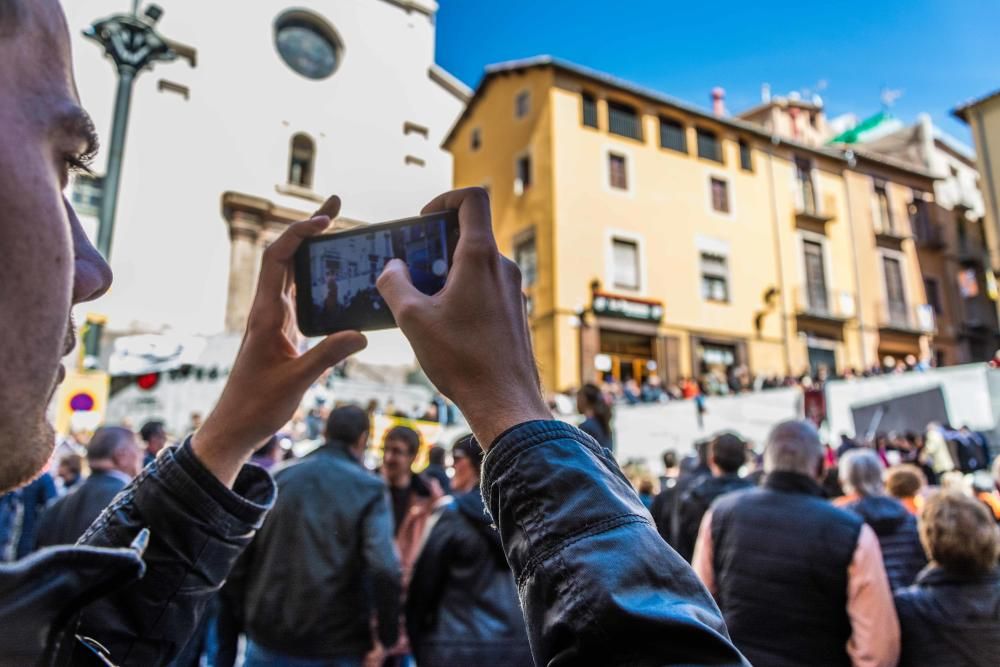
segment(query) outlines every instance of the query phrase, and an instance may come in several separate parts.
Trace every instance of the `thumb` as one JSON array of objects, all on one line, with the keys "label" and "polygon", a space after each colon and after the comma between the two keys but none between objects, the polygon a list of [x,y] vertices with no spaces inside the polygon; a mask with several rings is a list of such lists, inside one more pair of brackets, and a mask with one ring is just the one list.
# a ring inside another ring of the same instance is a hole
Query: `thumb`
[{"label": "thumb", "polygon": [[310,383],[324,371],[367,346],[367,339],[357,331],[344,331],[329,336],[301,356],[299,360],[303,373],[308,376]]},{"label": "thumb", "polygon": [[393,259],[386,265],[378,279],[376,285],[378,290],[396,319],[398,323],[403,312],[406,308],[416,304],[426,296],[413,285],[408,268],[403,260]]}]

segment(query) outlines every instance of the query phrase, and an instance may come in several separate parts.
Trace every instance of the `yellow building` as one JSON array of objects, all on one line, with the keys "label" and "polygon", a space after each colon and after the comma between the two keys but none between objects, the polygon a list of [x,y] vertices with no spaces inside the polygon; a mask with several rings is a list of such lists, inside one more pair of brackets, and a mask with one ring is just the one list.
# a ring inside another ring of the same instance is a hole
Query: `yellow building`
[{"label": "yellow building", "polygon": [[[970,125],[976,149],[977,162],[982,181],[980,187],[983,194],[985,206],[985,221],[984,230],[989,250],[993,272],[1000,270],[1000,89],[963,105],[953,110],[953,114]],[[995,279],[990,284],[995,292]]]},{"label": "yellow building", "polygon": [[[562,390],[610,373],[622,381],[656,374],[670,384],[684,377],[781,376],[823,367],[840,370],[875,364],[882,354],[926,354],[931,323],[920,321],[925,296],[911,241],[902,236],[916,182],[919,197],[932,190],[929,176],[870,156],[851,155],[773,134],[757,123],[708,112],[626,82],[561,61],[542,57],[490,67],[444,146],[454,155],[455,186],[484,186],[491,194],[494,226],[500,247],[522,267],[537,358],[546,391]],[[902,235],[879,240],[874,232],[883,191]]]}]

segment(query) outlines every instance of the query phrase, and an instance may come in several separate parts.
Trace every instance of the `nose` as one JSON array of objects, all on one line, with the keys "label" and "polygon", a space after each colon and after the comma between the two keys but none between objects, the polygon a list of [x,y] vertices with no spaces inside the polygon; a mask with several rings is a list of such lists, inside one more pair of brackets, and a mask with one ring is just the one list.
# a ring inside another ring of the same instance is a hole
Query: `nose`
[{"label": "nose", "polygon": [[71,206],[67,205],[67,209],[71,225],[74,248],[74,275],[72,300],[74,304],[95,300],[107,292],[111,285],[113,278],[112,270],[103,257],[90,242]]}]

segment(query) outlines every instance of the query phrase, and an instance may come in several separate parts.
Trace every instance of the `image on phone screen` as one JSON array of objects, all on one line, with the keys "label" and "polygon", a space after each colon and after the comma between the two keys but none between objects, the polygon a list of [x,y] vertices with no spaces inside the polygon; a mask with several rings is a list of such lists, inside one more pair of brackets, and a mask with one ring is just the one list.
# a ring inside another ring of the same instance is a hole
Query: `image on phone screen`
[{"label": "image on phone screen", "polygon": [[457,216],[453,210],[440,213],[360,228],[312,238],[303,244],[296,259],[296,286],[300,329],[307,335],[320,335],[342,330],[371,330],[395,326],[394,318],[376,287],[377,279],[388,262],[395,257],[407,264],[414,287],[426,294],[435,294],[443,288],[450,268],[458,233]]}]

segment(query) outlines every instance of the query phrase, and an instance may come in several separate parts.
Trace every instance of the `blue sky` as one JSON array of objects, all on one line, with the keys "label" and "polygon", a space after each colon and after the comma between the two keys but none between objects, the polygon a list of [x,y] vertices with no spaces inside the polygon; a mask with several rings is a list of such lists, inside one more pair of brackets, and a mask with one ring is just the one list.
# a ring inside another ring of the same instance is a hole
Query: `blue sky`
[{"label": "blue sky", "polygon": [[907,123],[925,111],[948,132],[971,145],[967,126],[950,116],[950,110],[962,101],[1000,88],[1000,1],[996,0],[842,0],[838,2],[710,2],[678,3],[666,0],[439,0],[437,62],[472,87],[477,83],[486,64],[546,53],[597,69],[706,107],[712,86],[725,87],[729,111],[739,111],[759,102],[761,83],[769,83],[775,95],[805,89],[815,91],[820,81],[827,83],[822,93],[830,117],[852,111],[863,117],[880,110],[880,91],[884,88],[902,91],[891,111]]}]

